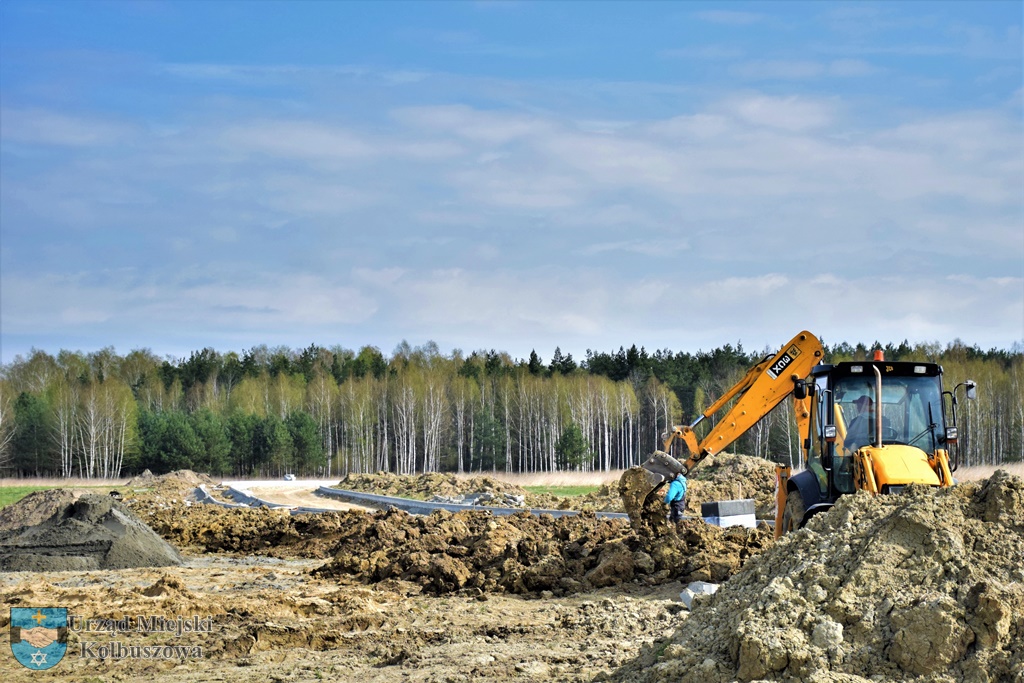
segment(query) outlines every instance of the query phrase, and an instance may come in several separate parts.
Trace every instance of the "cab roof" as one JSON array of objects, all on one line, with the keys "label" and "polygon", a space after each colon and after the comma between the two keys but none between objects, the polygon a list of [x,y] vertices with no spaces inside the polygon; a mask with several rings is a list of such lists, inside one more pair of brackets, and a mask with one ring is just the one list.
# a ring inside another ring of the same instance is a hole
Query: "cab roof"
[{"label": "cab roof", "polygon": [[859,376],[874,377],[873,366],[878,368],[883,378],[887,376],[941,376],[943,372],[942,366],[934,363],[911,361],[845,361],[837,364],[821,364],[814,367],[811,372],[812,376],[830,375],[835,379],[852,376]]}]

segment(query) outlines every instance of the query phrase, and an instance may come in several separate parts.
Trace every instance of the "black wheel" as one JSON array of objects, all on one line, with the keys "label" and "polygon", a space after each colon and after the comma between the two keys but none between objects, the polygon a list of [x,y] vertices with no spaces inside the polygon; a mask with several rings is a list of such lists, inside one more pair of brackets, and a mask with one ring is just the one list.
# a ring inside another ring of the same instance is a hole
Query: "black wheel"
[{"label": "black wheel", "polygon": [[801,527],[805,511],[805,506],[801,496],[798,490],[788,492],[784,509],[782,522],[783,528],[783,534],[795,531]]}]

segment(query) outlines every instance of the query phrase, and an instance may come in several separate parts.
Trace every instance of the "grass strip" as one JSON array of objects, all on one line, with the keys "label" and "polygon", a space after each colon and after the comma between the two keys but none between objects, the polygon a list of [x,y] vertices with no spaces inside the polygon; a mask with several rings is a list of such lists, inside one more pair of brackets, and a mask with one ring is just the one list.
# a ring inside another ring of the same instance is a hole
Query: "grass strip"
[{"label": "grass strip", "polygon": [[540,495],[550,495],[558,497],[574,497],[586,495],[600,490],[601,486],[583,485],[569,485],[565,486],[528,486],[522,487],[531,494]]}]

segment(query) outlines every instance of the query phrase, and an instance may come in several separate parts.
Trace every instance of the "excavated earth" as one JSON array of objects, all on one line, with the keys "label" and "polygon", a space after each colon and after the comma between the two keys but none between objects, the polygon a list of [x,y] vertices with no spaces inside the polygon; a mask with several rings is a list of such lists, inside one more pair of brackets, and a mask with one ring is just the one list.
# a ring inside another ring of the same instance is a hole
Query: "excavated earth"
[{"label": "excavated earth", "polygon": [[[131,568],[176,565],[183,561],[176,549],[170,545],[120,503],[108,496],[86,494],[71,503],[60,503],[51,516],[37,524],[0,532],[0,571],[51,571]],[[29,505],[38,511],[38,500],[32,500]]]},{"label": "excavated earth", "polygon": [[989,479],[942,490],[915,488],[901,495],[873,497],[865,493],[844,497],[831,512],[814,517],[806,528],[787,536],[749,563],[713,596],[698,601],[691,616],[671,638],[617,674],[616,680],[635,682],[724,683],[728,681],[809,681],[1024,682],[1024,480],[999,471]]},{"label": "excavated earth", "polygon": [[415,517],[396,510],[370,515],[363,513],[362,524],[350,523],[332,551],[332,559],[314,574],[321,577],[351,577],[368,584],[393,579],[415,582],[428,592],[438,594],[452,593],[478,595],[496,592],[524,594],[547,593],[557,596],[635,581],[653,584],[676,580],[723,581],[771,542],[771,533],[765,526],[758,529],[712,527],[699,520],[687,520],[661,538],[656,545],[634,532],[624,520],[598,519],[591,513],[556,518],[522,512],[506,517],[496,517],[487,512],[437,512],[425,517]]},{"label": "excavated earth", "polygon": [[[501,518],[482,512],[439,513],[418,518],[396,510],[373,513],[353,511],[294,516],[270,509],[230,509],[192,503],[188,492],[201,475],[184,471],[123,486],[125,508],[182,553],[183,565],[112,570],[0,571],[0,598],[11,607],[67,606],[69,613],[98,621],[94,630],[70,630],[66,657],[52,669],[33,672],[10,659],[5,670],[13,680],[312,681],[620,681],[624,683],[754,681],[1024,681],[1024,482],[1004,473],[947,491],[913,490],[895,497],[849,496],[800,531],[774,543],[768,527],[718,529],[695,519],[669,526],[659,502],[648,502],[644,524],[597,518],[592,514],[558,518],[520,513]],[[681,607],[678,593],[693,579],[721,583],[716,595],[698,598],[691,613]],[[179,634],[142,629],[139,622],[153,615],[211,626]],[[723,474],[731,498],[754,497],[759,491],[737,487]],[[162,656],[143,658],[130,654],[147,644]],[[10,623],[6,610],[0,612],[0,630]],[[758,468],[742,476],[756,480]]]},{"label": "excavated earth", "polygon": [[427,516],[414,516],[395,509],[379,512],[346,511],[294,516],[268,508],[242,509],[180,503],[165,505],[149,501],[130,502],[134,513],[175,546],[196,553],[244,553],[275,557],[327,558],[327,562],[314,573],[319,577],[345,577],[368,585],[393,578],[415,583],[425,592],[436,594],[457,593],[477,595],[494,592],[525,594],[547,591],[559,595],[636,581],[652,584],[678,580],[724,580],[772,541],[768,527],[723,529],[687,519],[675,529],[666,528],[660,542],[654,544],[633,531],[626,521],[598,519],[592,513],[556,518],[549,515],[534,516],[525,511],[501,518],[482,511],[453,512],[439,511]]},{"label": "excavated earth", "polygon": [[70,489],[59,488],[31,492],[16,504],[6,506],[0,509],[0,532],[14,530],[27,526],[33,526],[41,523],[49,518],[59,509],[63,508],[77,499],[79,494]]},{"label": "excavated earth", "polygon": [[403,475],[386,472],[379,472],[374,474],[354,473],[348,475],[335,486],[340,489],[420,500],[428,500],[436,496],[448,498],[466,494],[483,492],[499,494],[528,495],[525,490],[515,485],[488,476],[461,477],[454,474],[434,473]]}]

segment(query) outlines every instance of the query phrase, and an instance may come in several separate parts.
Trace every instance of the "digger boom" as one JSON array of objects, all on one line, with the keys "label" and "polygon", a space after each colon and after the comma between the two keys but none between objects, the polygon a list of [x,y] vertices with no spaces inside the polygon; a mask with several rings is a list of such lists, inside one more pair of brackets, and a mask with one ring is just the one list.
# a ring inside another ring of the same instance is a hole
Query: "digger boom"
[{"label": "digger boom", "polygon": [[[773,356],[767,356],[749,370],[745,376],[710,406],[690,425],[675,426],[664,440],[664,451],[669,454],[675,440],[680,439],[686,445],[688,457],[682,464],[682,474],[688,474],[694,466],[709,456],[722,451],[734,442],[794,391],[795,387],[823,358],[823,348],[816,336],[807,331],[802,331]],[[718,413],[734,398],[736,403],[699,443],[694,428],[704,420]],[[808,416],[804,400],[798,399],[796,412],[798,424]]]}]

